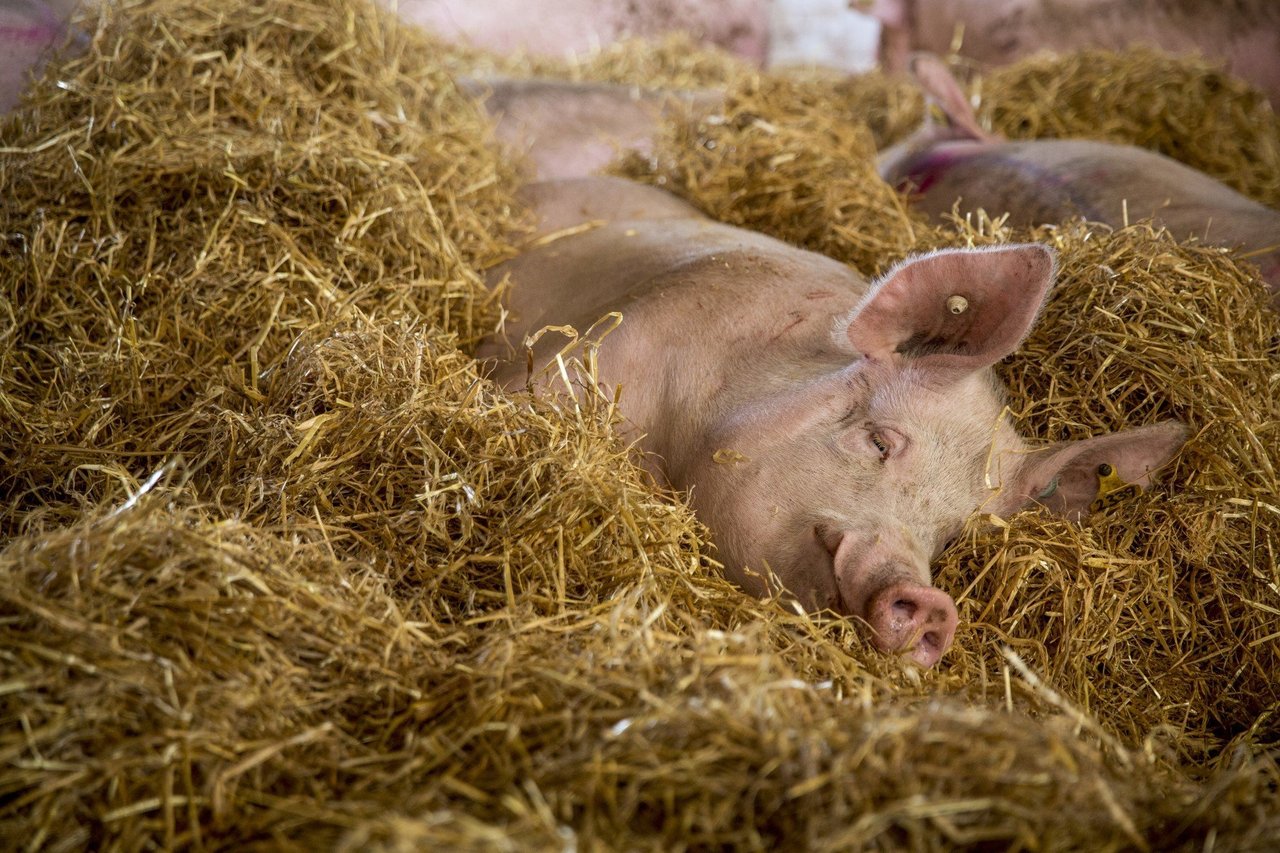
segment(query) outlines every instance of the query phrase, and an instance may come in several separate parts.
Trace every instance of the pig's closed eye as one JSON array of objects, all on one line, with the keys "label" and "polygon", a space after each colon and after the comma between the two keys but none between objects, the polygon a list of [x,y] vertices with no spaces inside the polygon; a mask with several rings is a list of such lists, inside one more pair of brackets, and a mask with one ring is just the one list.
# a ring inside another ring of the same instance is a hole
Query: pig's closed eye
[{"label": "pig's closed eye", "polygon": [[868,425],[866,433],[866,440],[869,451],[876,456],[883,462],[901,453],[905,445],[905,440],[902,435],[891,428]]},{"label": "pig's closed eye", "polygon": [[868,435],[868,440],[880,455],[882,459],[887,459],[890,452],[890,444],[881,433],[873,430]]},{"label": "pig's closed eye", "polygon": [[846,429],[841,428],[840,443],[846,452],[852,452],[860,457],[873,459],[884,462],[899,455],[905,448],[907,443],[905,437],[892,428],[865,422],[852,424]]}]

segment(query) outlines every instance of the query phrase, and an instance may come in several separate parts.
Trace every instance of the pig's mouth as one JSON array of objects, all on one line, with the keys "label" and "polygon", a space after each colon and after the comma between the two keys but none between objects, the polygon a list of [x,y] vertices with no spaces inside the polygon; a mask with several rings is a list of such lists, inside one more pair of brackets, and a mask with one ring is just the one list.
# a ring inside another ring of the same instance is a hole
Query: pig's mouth
[{"label": "pig's mouth", "polygon": [[831,579],[832,591],[825,597],[825,601],[820,600],[816,602],[820,609],[824,607],[842,616],[857,616],[857,613],[845,597],[837,570],[837,557],[841,544],[846,538],[845,534],[835,526],[824,523],[817,523],[813,529],[813,536],[829,560],[828,575]]}]

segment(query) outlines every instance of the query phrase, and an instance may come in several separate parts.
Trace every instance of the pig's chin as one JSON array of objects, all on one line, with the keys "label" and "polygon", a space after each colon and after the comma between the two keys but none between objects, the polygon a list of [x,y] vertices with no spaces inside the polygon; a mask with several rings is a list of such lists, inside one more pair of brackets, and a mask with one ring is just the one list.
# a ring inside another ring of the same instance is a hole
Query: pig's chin
[{"label": "pig's chin", "polygon": [[832,611],[842,616],[854,615],[843,600],[835,580],[831,555],[812,539],[780,538],[771,543],[760,540],[726,553],[721,545],[726,578],[754,597],[763,597],[779,593],[811,613]]},{"label": "pig's chin", "polygon": [[832,553],[823,545],[822,538],[815,534],[797,536],[789,539],[775,551],[774,557],[769,562],[786,595],[810,613],[833,612],[841,616],[855,615],[842,596],[836,580]]}]

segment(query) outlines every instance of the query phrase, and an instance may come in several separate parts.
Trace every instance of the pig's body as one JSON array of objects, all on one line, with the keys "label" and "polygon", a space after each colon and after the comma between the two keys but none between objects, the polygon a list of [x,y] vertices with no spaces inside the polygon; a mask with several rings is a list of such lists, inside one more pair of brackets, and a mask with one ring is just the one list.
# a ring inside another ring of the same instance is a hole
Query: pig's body
[{"label": "pig's body", "polygon": [[450,0],[382,0],[397,9],[401,17],[448,38],[500,53],[522,52],[537,56],[563,57],[586,54],[625,37],[654,37],[678,31],[762,65],[768,50],[769,8],[767,0],[645,0],[490,0],[486,2]]},{"label": "pig's body", "polygon": [[[957,617],[951,598],[929,584],[929,563],[977,507],[1003,513],[1034,498],[1067,513],[1079,513],[1094,495],[1099,461],[1115,464],[1128,481],[1143,483],[1183,439],[1180,425],[1164,425],[1032,453],[1002,414],[1002,398],[989,366],[1012,350],[1031,324],[1052,279],[1052,255],[1037,245],[938,253],[902,265],[878,283],[869,282],[843,265],[761,235],[713,222],[664,192],[615,179],[590,178],[534,184],[525,191],[547,237],[492,273],[513,281],[506,342],[492,339],[479,355],[493,361],[493,378],[512,390],[524,388],[529,378],[521,340],[544,327],[568,324],[582,331],[613,310],[624,320],[600,345],[598,381],[605,389],[622,388],[622,409],[655,477],[676,489],[690,491],[694,509],[712,530],[729,576],[756,594],[773,586],[762,576],[768,571],[806,607],[847,613],[866,621],[884,650],[907,649],[922,664],[933,664],[951,641]],[[535,377],[564,340],[549,334],[532,348]]]},{"label": "pig's body", "polygon": [[38,0],[0,0],[0,113],[7,111],[16,105],[40,59],[63,38],[65,31],[64,22],[66,15],[65,2],[45,3]]},{"label": "pig's body", "polygon": [[[962,35],[961,55],[986,65],[1004,65],[1043,50],[1066,52],[1082,48],[1119,49],[1142,44],[1178,54],[1195,53],[1218,63],[1266,93],[1274,105],[1280,106],[1280,4],[1270,0],[1071,0],[873,0],[874,13],[883,21],[883,63],[896,71],[905,68],[911,51],[948,54],[959,31]],[[851,0],[851,5],[861,5],[862,0]]]},{"label": "pig's body", "polygon": [[1078,216],[1115,226],[1149,217],[1178,239],[1194,236],[1207,243],[1235,248],[1259,267],[1274,294],[1280,299],[1280,212],[1253,201],[1208,176],[1160,154],[1131,146],[1084,140],[1041,140],[1024,142],[987,143],[972,141],[947,141],[899,162],[884,176],[892,183],[911,187],[913,206],[940,220],[959,201],[961,212],[982,209],[993,215],[1009,212],[1011,224],[1033,226]]}]

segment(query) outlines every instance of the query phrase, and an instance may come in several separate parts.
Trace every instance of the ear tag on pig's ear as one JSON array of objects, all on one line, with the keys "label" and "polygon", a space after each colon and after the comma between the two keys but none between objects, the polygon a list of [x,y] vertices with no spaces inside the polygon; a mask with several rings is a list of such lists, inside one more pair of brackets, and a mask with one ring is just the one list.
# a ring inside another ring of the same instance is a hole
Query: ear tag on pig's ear
[{"label": "ear tag on pig's ear", "polygon": [[1091,513],[1097,513],[1110,508],[1122,501],[1139,493],[1140,489],[1137,484],[1125,482],[1111,463],[1103,463],[1098,466],[1097,472],[1099,480],[1097,493],[1089,508]]},{"label": "ear tag on pig's ear", "polygon": [[954,315],[959,315],[964,313],[968,308],[968,301],[964,296],[957,294],[949,296],[946,302],[946,306],[949,312]]}]

